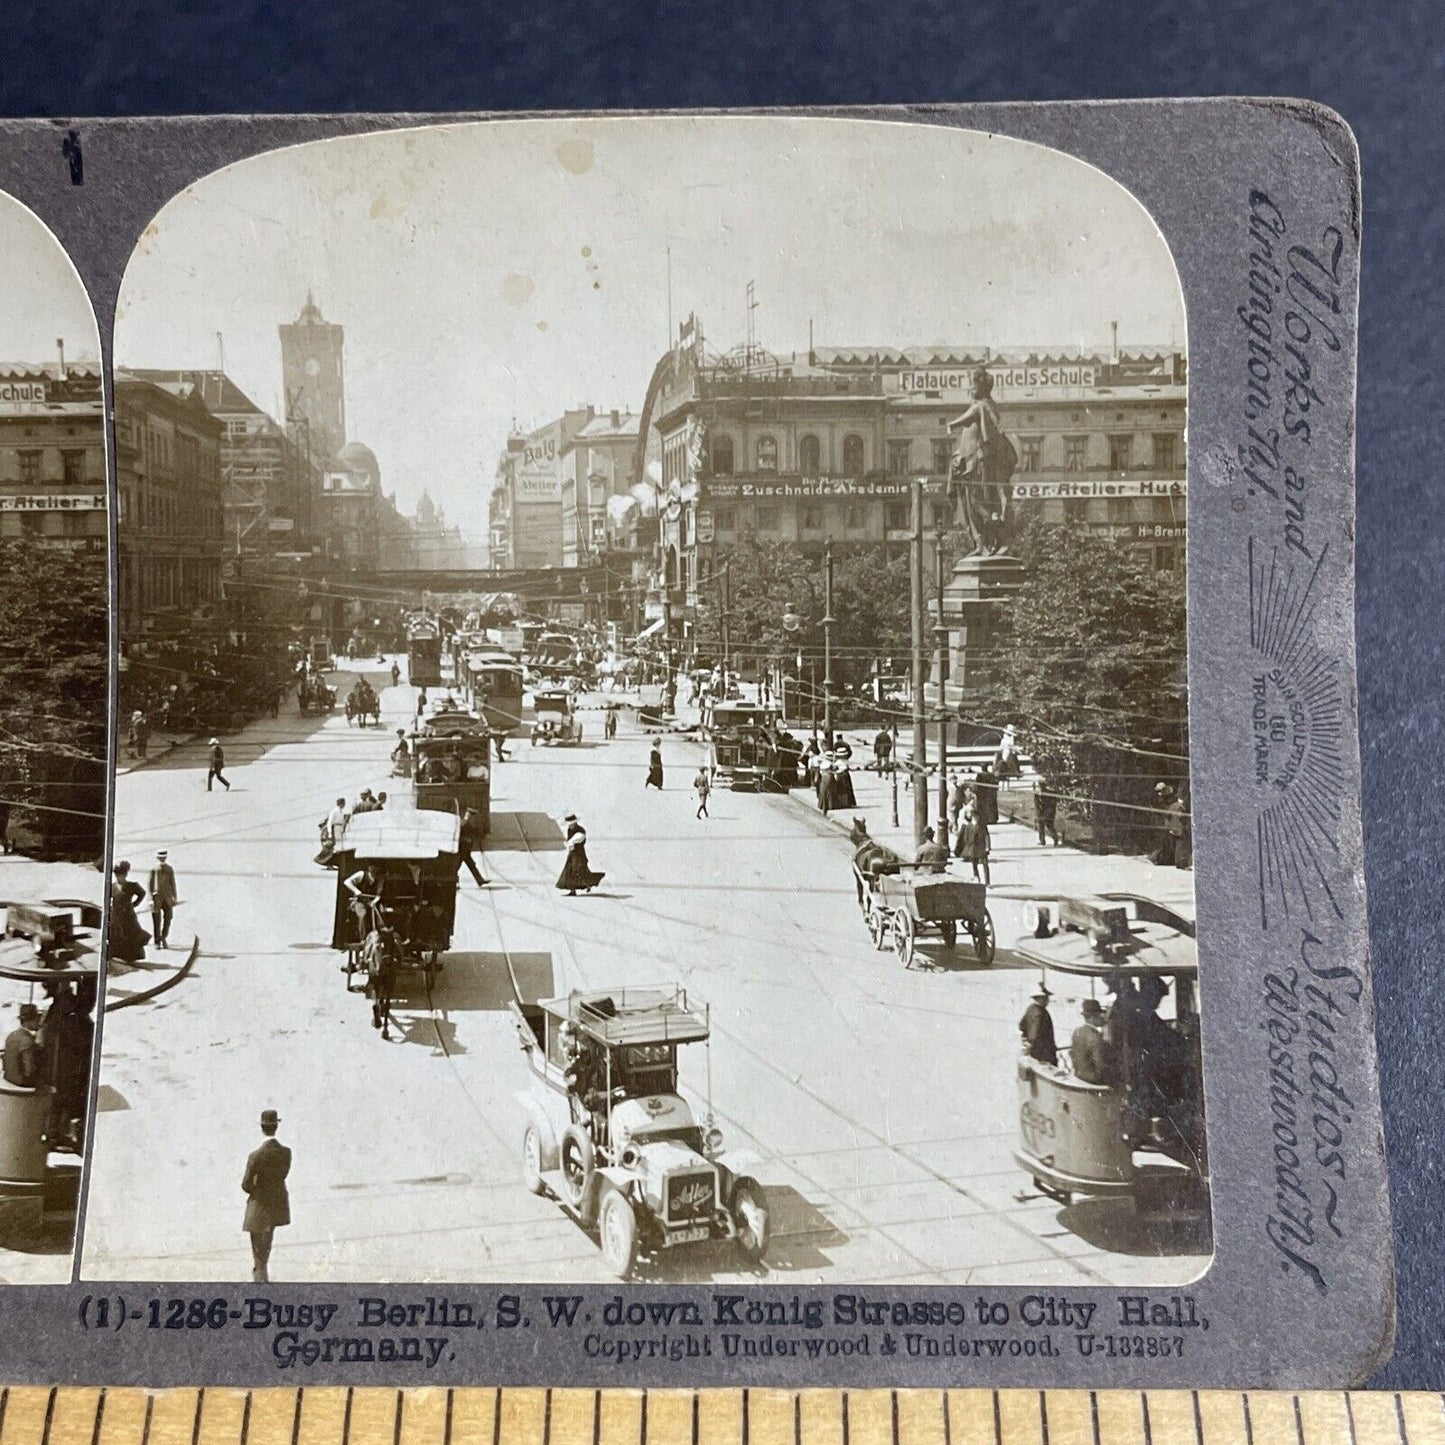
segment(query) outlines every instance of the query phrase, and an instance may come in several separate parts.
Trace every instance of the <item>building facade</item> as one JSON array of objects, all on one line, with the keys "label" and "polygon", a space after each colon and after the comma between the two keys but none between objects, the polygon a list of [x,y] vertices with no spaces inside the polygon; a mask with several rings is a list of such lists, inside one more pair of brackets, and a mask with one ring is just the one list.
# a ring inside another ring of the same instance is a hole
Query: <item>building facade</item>
[{"label": "building facade", "polygon": [[606,551],[635,548],[640,506],[633,492],[639,480],[636,463],[638,416],[615,409],[603,414],[594,414],[564,446],[561,454],[562,566],[588,566]]},{"label": "building facade", "polygon": [[224,425],[205,408],[199,388],[189,383],[159,384],[118,369],[114,376],[121,635],[125,639],[193,633],[196,624],[215,620],[220,607],[225,536],[220,455]]},{"label": "building facade", "polygon": [[493,492],[489,502],[490,565],[496,569],[550,568],[563,565],[563,455],[575,436],[595,415],[592,407],[571,410],[534,431],[512,436],[499,461]]},{"label": "building facade", "polygon": [[955,420],[973,400],[973,372],[987,369],[1003,427],[1020,457],[1008,500],[1012,518],[1077,523],[1121,546],[1142,550],[1157,569],[1183,566],[1187,496],[1185,465],[1186,360],[1167,350],[1087,356],[997,353],[949,347],[862,351],[828,347],[781,359],[755,349],[718,356],[706,350],[698,323],[690,317],[653,373],[635,454],[639,467],[652,457],[659,466],[660,552],[654,590],[677,636],[719,554],[752,538],[816,549],[871,543],[905,546],[910,535],[912,483],[920,477],[931,484],[926,526],[949,525],[952,507],[943,493],[956,445]]},{"label": "building facade", "polygon": [[225,538],[228,552],[241,557],[263,557],[310,550],[314,500],[321,490],[322,471],[305,446],[307,428],[297,428],[297,439],[260,407],[226,374],[218,370],[163,370],[131,368],[132,375],[161,385],[194,384],[207,408],[223,425],[221,452]]},{"label": "building facade", "polygon": [[108,537],[104,420],[100,370],[94,365],[68,365],[62,361],[50,364],[0,363],[0,539],[28,537],[49,548],[105,551]]}]

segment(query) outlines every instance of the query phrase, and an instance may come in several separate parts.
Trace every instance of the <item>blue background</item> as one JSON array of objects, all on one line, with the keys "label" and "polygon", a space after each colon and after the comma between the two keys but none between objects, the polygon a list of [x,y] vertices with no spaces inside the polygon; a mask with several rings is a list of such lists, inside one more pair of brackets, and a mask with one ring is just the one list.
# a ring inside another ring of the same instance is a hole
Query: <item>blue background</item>
[{"label": "blue background", "polygon": [[1334,106],[1356,130],[1362,152],[1365,208],[1358,453],[1359,679],[1372,946],[1395,1215],[1400,1316],[1396,1357],[1375,1384],[1420,1388],[1444,1386],[1445,1200],[1439,1196],[1445,1119],[1445,981],[1439,883],[1442,873],[1439,679],[1445,611],[1441,383],[1445,375],[1439,278],[1445,186],[1445,11],[1426,3],[1104,0],[1001,4],[994,0],[848,0],[811,5],[745,0],[485,4],[477,0],[177,0],[173,3],[0,3],[0,114],[20,116],[807,104],[1286,94]]}]

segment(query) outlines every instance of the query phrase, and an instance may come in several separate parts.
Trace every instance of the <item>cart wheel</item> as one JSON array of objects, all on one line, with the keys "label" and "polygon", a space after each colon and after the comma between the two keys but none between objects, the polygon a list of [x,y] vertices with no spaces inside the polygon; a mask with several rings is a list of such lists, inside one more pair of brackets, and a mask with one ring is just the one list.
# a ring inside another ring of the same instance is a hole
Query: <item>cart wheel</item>
[{"label": "cart wheel", "polygon": [[986,908],[979,920],[970,921],[969,927],[976,955],[980,963],[986,966],[991,966],[995,956],[996,940],[993,922]]},{"label": "cart wheel", "polygon": [[866,910],[865,921],[868,932],[875,949],[881,951],[886,948],[888,940],[888,926],[885,917],[875,908],[870,905]]},{"label": "cart wheel", "polygon": [[901,909],[892,914],[892,936],[895,950],[906,968],[912,969],[916,950],[916,942],[914,921],[909,913]]},{"label": "cart wheel", "polygon": [[940,921],[938,925],[940,934],[947,949],[952,950],[956,947],[958,929],[956,920],[949,919]]}]

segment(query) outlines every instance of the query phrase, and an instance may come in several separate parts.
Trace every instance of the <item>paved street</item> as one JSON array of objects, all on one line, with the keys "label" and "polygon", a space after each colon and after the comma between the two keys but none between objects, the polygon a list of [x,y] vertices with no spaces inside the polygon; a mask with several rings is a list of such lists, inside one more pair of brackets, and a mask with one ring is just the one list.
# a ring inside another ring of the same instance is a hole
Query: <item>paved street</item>
[{"label": "paved street", "polygon": [[[336,796],[385,787],[403,804],[409,784],[388,778],[388,750],[414,699],[376,668],[368,674],[382,696],[382,731],[286,712],[225,740],[232,792],[205,791],[206,747],[193,742],[118,779],[115,852],[143,879],[158,846],[169,848],[182,893],[172,943],[202,940],[194,974],[158,1000],[108,1017],[82,1270],[86,1278],[248,1279],[240,1174],[263,1106],[280,1110],[282,1141],[293,1147],[292,1226],[277,1232],[273,1280],[609,1280],[595,1244],[550,1201],[528,1195],[518,1179],[525,1066],[507,1008],[511,971],[533,997],[585,987],[679,981],[713,1009],[713,1106],[730,1144],[755,1150],[774,1213],[768,1271],[784,1280],[1166,1284],[1200,1273],[1209,1249],[1196,1225],[1135,1220],[1126,1204],[1042,1200],[1014,1163],[1017,1022],[1037,974],[1002,949],[992,970],[978,968],[966,943],[940,966],[905,972],[893,953],[873,950],[856,910],[845,835],[811,808],[811,799],[714,793],[711,819],[695,820],[691,781],[701,749],[665,738],[666,792],[643,791],[648,743],[625,712],[616,740],[603,742],[601,712],[585,712],[581,747],[532,749],[522,737],[493,775],[493,827],[480,890],[463,871],[453,949],[429,1002],[420,984],[399,1004],[400,1040],[387,1044],[369,1027],[369,1003],[347,992],[329,941],[335,874],[314,865],[318,823]],[[1036,847],[1020,829],[999,830],[995,881],[1057,888],[1080,869],[1097,888],[1107,861]],[[561,819],[574,810],[588,827],[592,865],[607,872],[598,894],[568,899],[552,887],[562,862]],[[653,1267],[666,1279],[744,1279],[732,1251],[681,1251]],[[1052,1005],[1062,1042],[1078,1020],[1078,996],[1065,992]],[[684,1087],[699,1099],[707,1082],[701,1047],[684,1060]],[[1018,906],[1000,898],[994,916],[1003,941],[1018,933]],[[149,971],[111,980],[114,993],[149,985]],[[1168,880],[1186,898],[1191,874]],[[180,946],[158,964],[179,967]]]}]

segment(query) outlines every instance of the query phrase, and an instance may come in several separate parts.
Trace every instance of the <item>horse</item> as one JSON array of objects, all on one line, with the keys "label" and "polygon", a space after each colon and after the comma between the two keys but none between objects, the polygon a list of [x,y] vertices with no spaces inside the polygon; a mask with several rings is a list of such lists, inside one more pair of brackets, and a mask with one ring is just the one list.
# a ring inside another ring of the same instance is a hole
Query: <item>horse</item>
[{"label": "horse", "polygon": [[362,959],[368,975],[367,993],[373,999],[372,1026],[381,1030],[382,1039],[390,1041],[389,1027],[392,1001],[395,992],[400,963],[401,945],[393,929],[383,924],[372,928],[367,934],[362,947]]},{"label": "horse", "polygon": [[853,862],[857,878],[856,885],[860,906],[863,902],[864,878],[876,880],[881,875],[894,875],[902,871],[903,859],[893,850],[875,840],[869,835],[865,819],[855,816],[849,837],[854,847]]}]

